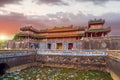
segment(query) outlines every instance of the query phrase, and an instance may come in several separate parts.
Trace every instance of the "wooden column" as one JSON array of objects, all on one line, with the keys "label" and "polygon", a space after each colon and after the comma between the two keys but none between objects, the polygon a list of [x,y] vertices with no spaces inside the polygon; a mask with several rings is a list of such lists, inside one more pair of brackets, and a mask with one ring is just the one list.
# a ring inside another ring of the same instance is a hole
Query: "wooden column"
[{"label": "wooden column", "polygon": [[102,33],[102,37],[104,37],[104,33]]},{"label": "wooden column", "polygon": [[91,34],[91,39],[93,36],[91,32]]},{"label": "wooden column", "polygon": [[86,37],[88,37],[88,33],[86,33]]}]

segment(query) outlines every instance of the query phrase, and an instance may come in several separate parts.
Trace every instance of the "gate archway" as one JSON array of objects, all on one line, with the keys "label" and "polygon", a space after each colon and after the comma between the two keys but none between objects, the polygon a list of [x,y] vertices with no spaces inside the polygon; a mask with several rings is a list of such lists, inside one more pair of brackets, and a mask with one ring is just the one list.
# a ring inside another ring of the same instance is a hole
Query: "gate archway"
[{"label": "gate archway", "polygon": [[0,63],[0,76],[4,75],[6,72],[10,67],[7,63]]}]

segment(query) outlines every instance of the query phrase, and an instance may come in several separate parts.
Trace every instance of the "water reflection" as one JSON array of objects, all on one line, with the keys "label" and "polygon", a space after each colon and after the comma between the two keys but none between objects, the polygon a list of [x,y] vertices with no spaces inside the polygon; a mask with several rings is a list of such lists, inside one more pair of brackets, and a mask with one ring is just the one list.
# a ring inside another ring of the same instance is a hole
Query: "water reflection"
[{"label": "water reflection", "polygon": [[28,68],[21,71],[17,71],[13,73],[10,74],[10,73],[3,76],[2,76],[0,80],[2,79],[3,80],[112,80],[111,76],[107,73],[99,71],[82,71],[70,69],[64,69],[60,68],[62,69],[57,68],[41,67],[31,67],[33,68]]}]

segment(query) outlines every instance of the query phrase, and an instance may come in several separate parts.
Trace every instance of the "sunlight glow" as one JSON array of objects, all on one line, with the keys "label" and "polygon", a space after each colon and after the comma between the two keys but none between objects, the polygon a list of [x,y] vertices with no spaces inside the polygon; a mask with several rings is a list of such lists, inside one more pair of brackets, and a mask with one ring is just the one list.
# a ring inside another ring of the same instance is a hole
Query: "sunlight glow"
[{"label": "sunlight glow", "polygon": [[4,35],[0,35],[0,39],[1,41],[8,40],[10,38],[8,36]]}]

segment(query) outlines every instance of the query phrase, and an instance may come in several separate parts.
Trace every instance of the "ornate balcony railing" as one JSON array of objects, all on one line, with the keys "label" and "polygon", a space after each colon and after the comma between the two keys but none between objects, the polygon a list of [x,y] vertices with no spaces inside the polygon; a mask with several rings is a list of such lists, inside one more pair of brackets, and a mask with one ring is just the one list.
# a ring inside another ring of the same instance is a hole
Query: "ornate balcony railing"
[{"label": "ornate balcony railing", "polygon": [[37,54],[46,54],[50,55],[48,54],[53,55],[63,55],[76,56],[106,56],[107,55],[107,51],[105,50],[39,50],[38,49]]}]

